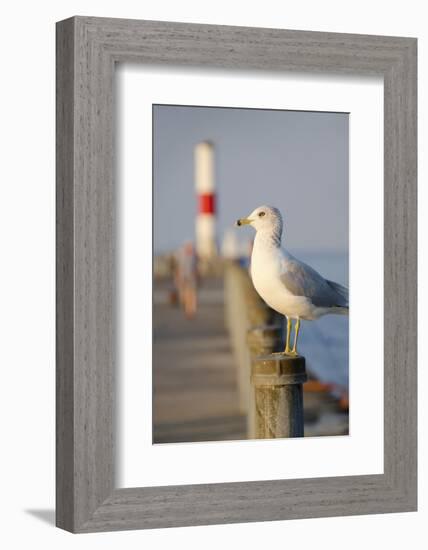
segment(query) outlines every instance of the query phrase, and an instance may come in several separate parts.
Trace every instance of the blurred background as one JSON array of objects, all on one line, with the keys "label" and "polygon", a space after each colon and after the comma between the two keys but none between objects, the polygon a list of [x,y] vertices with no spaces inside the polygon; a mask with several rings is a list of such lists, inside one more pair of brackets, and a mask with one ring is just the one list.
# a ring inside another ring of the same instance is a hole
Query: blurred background
[{"label": "blurred background", "polygon": [[[281,209],[284,220],[283,246],[300,259],[308,263],[327,278],[348,286],[348,113],[334,113],[153,105],[153,116],[154,285],[153,292],[153,443],[244,439],[253,437],[248,400],[252,390],[250,382],[251,355],[247,333],[260,324],[283,323],[282,319],[264,305],[253,289],[248,273],[254,231],[250,228],[234,228],[234,222],[264,203]],[[302,322],[298,351],[305,356],[310,377],[304,388],[305,436],[343,435],[348,433],[348,319],[341,316],[327,316],[315,322]]]}]

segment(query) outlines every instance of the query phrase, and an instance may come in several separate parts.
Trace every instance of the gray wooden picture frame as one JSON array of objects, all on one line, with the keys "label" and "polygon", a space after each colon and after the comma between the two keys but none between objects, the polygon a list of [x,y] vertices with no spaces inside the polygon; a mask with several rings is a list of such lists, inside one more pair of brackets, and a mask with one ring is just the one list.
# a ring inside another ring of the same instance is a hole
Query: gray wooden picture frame
[{"label": "gray wooden picture frame", "polygon": [[[56,525],[71,532],[85,532],[273,520],[376,513],[415,511],[417,506],[417,424],[416,277],[417,255],[416,245],[417,83],[417,41],[412,38],[344,34],[82,17],[74,17],[57,23],[57,370]],[[376,74],[384,77],[384,248],[385,252],[384,373],[384,473],[378,475],[118,489],[114,484],[115,450],[115,345],[115,213],[114,150],[114,71],[116,62],[217,67],[240,70],[336,72],[359,75]]]}]

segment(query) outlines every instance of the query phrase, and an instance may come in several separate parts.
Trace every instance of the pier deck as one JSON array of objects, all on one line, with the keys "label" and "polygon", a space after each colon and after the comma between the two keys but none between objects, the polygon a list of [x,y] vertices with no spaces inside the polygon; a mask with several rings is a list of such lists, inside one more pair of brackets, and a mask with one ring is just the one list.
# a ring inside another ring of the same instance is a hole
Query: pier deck
[{"label": "pier deck", "polygon": [[236,381],[236,371],[224,322],[222,280],[206,280],[199,294],[199,307],[196,317],[190,320],[186,319],[181,309],[167,305],[168,283],[157,283],[155,287],[154,314],[153,383],[154,387],[153,410],[154,425],[153,430],[153,443],[246,439],[246,419],[238,410],[238,397]]},{"label": "pier deck", "polygon": [[[246,416],[240,412],[237,382],[237,371],[224,321],[223,279],[205,279],[198,294],[199,305],[196,317],[190,320],[185,317],[182,309],[168,304],[168,294],[172,284],[166,281],[157,281],[154,290],[153,339],[153,443],[168,443],[237,440],[247,439]],[[338,411],[338,400],[325,391],[304,391],[305,436],[344,435],[348,433],[348,415]],[[309,390],[309,386],[303,388]]]}]

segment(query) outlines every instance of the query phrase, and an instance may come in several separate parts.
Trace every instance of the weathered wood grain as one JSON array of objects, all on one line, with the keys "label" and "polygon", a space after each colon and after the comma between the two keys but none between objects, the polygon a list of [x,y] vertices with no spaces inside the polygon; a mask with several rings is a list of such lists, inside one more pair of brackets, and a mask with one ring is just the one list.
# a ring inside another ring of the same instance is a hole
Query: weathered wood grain
[{"label": "weathered wood grain", "polygon": [[[408,38],[341,34],[77,17],[57,24],[57,441],[57,525],[74,532],[145,528],[327,516],[407,511],[416,510],[416,145],[416,39]],[[385,374],[384,475],[379,475],[148,488],[114,489],[115,428],[114,411],[115,319],[115,214],[113,104],[114,63],[118,61],[211,67],[252,71],[308,71],[383,75],[385,87]]]},{"label": "weathered wood grain", "polygon": [[252,360],[251,381],[255,391],[256,437],[260,439],[273,438],[304,437],[303,383],[307,381],[307,377],[305,365],[305,358],[301,356],[293,357],[286,356],[281,352],[257,357]]},{"label": "weathered wood grain", "polygon": [[74,103],[74,24],[69,23],[58,26],[56,47],[57,63],[61,68],[56,74],[57,107],[56,112],[56,276],[56,495],[57,525],[66,529],[72,530],[74,525],[74,438],[73,433],[74,411],[74,351],[73,347],[74,327],[74,281],[73,277],[74,255],[73,233],[74,219],[73,205],[74,201]]}]

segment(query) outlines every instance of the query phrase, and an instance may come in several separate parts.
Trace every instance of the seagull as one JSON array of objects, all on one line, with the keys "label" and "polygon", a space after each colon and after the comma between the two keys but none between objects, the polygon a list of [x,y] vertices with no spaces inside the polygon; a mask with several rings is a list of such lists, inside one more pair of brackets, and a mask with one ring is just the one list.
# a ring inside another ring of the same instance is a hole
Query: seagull
[{"label": "seagull", "polygon": [[[250,224],[256,231],[256,235],[251,258],[251,276],[255,289],[264,301],[274,310],[285,316],[287,321],[286,340],[284,354],[291,356],[298,356],[297,345],[301,319],[308,320],[315,320],[326,314],[340,314],[349,315],[348,289],[340,284],[326,279],[311,267],[294,257],[281,246],[283,223],[281,213],[277,208],[269,206],[259,206],[248,217],[237,220],[236,225],[241,226]],[[292,329],[292,320],[295,320],[293,348],[289,347]]]}]

